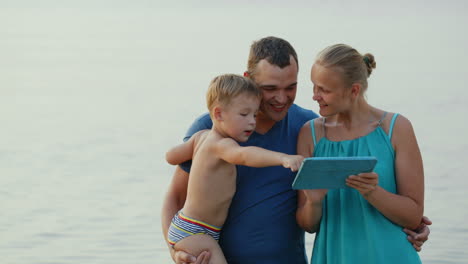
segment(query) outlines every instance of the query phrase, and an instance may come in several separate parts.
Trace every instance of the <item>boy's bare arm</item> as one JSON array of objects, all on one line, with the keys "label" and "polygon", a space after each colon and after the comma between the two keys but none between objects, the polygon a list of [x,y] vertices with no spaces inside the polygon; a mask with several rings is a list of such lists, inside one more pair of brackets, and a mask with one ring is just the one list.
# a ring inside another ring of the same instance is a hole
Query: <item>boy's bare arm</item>
[{"label": "boy's bare arm", "polygon": [[169,164],[173,165],[177,165],[189,160],[191,160],[193,155],[194,143],[195,141],[193,136],[189,140],[183,143],[171,148],[170,150],[166,152],[166,160]]},{"label": "boy's bare arm", "polygon": [[194,148],[197,141],[201,134],[201,133],[206,130],[203,130],[196,133],[187,141],[172,148],[168,151],[166,153],[166,160],[169,164],[173,165],[177,165],[192,159],[193,155]]},{"label": "boy's bare arm", "polygon": [[219,158],[224,160],[229,163],[239,165],[254,167],[283,166],[294,171],[298,170],[304,157],[297,155],[290,155],[272,151],[257,147],[250,146],[246,147],[239,146],[237,142],[229,138],[224,138],[217,143],[214,148]]}]

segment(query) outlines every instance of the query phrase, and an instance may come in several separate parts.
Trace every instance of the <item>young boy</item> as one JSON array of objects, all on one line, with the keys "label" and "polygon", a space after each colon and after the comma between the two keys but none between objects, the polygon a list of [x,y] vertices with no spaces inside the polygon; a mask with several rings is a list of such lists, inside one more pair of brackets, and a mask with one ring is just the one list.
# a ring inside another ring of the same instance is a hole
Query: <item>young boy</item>
[{"label": "young boy", "polygon": [[207,94],[207,104],[213,124],[212,129],[198,132],[186,142],[173,148],[166,153],[167,162],[174,165],[192,159],[192,164],[188,186],[186,201],[183,208],[174,217],[168,232],[168,242],[177,250],[181,250],[196,256],[207,249],[211,254],[210,263],[227,263],[217,242],[223,224],[227,216],[229,207],[236,188],[236,165],[255,167],[277,166],[281,165],[294,171],[298,169],[303,159],[301,155],[289,155],[256,147],[242,147],[236,142],[245,142],[254,131],[256,123],[256,115],[259,108],[261,97],[261,92],[251,80],[237,75],[227,74],[214,78],[209,87]]}]

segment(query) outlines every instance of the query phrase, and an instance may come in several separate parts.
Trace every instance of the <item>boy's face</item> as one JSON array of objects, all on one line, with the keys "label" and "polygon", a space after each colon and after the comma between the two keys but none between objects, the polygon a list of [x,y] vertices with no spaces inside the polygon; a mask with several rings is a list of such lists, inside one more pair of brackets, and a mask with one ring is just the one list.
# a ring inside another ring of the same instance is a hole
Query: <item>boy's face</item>
[{"label": "boy's face", "polygon": [[294,102],[297,89],[297,78],[298,70],[297,63],[291,55],[290,58],[290,65],[283,68],[271,64],[266,60],[261,60],[256,67],[254,80],[259,88],[262,92],[262,100],[260,108],[260,117],[268,120],[277,122],[284,119],[289,109]]},{"label": "boy's face", "polygon": [[256,123],[256,117],[259,107],[260,103],[260,99],[252,95],[246,94],[240,94],[231,100],[227,106],[223,107],[222,114],[222,127],[225,133],[230,137],[239,142],[246,142],[255,129]]}]

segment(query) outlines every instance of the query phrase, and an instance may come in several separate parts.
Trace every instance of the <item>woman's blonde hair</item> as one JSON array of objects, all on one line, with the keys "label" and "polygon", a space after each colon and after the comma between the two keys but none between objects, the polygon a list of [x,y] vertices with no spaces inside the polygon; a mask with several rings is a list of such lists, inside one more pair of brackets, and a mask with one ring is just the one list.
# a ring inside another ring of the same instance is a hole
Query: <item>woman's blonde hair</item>
[{"label": "woman's blonde hair", "polygon": [[333,68],[342,74],[346,86],[349,87],[354,83],[360,83],[365,91],[368,85],[367,79],[376,67],[376,63],[373,55],[369,53],[362,55],[355,49],[345,44],[336,44],[326,48],[319,53],[316,59],[316,63],[326,68]]}]

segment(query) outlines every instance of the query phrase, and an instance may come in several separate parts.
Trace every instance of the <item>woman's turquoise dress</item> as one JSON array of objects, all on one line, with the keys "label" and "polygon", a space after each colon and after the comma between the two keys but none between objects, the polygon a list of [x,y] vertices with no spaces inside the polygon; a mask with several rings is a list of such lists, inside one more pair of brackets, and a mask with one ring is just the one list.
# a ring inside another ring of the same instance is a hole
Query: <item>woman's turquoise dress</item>
[{"label": "woman's turquoise dress", "polygon": [[[330,263],[337,264],[363,264],[390,263],[394,264],[421,263],[420,259],[418,254],[407,239],[407,235],[402,231],[402,227],[392,222],[365,200],[357,190],[350,188],[329,190],[323,202],[323,212],[319,230],[316,234],[311,263],[316,264]],[[397,192],[394,166],[395,154],[390,139],[397,114],[393,114],[388,136],[379,124],[376,129],[365,136],[355,139],[336,142],[328,140],[325,136],[316,143],[315,130],[312,120],[311,123],[312,135],[315,147],[314,152],[314,157],[341,157],[364,156],[375,156],[378,161],[374,170],[379,176],[379,186],[392,193]]]}]

